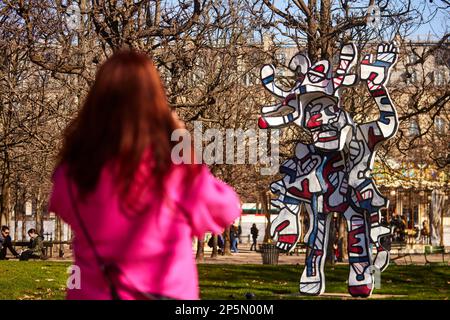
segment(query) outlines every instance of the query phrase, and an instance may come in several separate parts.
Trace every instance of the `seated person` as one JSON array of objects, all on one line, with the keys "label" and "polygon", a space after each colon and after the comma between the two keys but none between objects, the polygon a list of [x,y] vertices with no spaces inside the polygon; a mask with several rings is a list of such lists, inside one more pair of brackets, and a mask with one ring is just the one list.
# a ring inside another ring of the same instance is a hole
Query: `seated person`
[{"label": "seated person", "polygon": [[25,261],[29,260],[30,259],[40,259],[44,257],[43,246],[43,237],[38,234],[36,230],[36,229],[31,228],[33,229],[28,230],[28,235],[30,236],[30,240],[29,249],[25,250],[20,256],[20,260]]},{"label": "seated person", "polygon": [[16,257],[20,256],[19,255],[13,247],[12,245],[12,241],[10,235],[10,231],[8,226],[3,226],[1,227],[0,238],[0,260],[6,260],[7,249],[9,249],[12,254]]}]

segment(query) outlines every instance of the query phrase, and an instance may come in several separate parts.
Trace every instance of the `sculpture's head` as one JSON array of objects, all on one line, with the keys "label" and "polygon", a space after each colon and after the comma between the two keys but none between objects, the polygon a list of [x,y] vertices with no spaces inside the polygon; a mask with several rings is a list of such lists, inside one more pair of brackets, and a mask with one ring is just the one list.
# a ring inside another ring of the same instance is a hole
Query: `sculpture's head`
[{"label": "sculpture's head", "polygon": [[347,138],[351,131],[353,122],[348,113],[339,106],[338,99],[332,96],[324,95],[309,102],[304,108],[303,127],[312,134],[313,144],[316,148],[328,151],[339,151],[343,149]]},{"label": "sculpture's head", "polygon": [[[329,150],[341,149],[341,143],[338,138],[337,144],[331,141],[331,135],[328,142],[325,137],[335,131],[339,133],[345,126],[348,116],[345,112],[338,107],[338,88],[342,86],[349,86],[355,84],[356,77],[348,72],[355,62],[356,58],[356,48],[352,43],[341,47],[339,66],[333,77],[331,70],[330,62],[326,60],[319,61],[312,65],[308,57],[302,54],[294,55],[289,64],[289,68],[295,73],[297,78],[294,86],[287,91],[277,86],[275,82],[275,68],[271,65],[265,65],[261,70],[261,79],[265,88],[277,97],[282,99],[282,102],[271,106],[266,106],[261,109],[262,116],[257,120],[261,129],[282,127],[294,123],[311,131],[316,138],[317,147]],[[316,123],[323,123],[310,128],[304,127],[312,117],[311,112],[315,115]],[[335,126],[332,130],[327,126]],[[317,112],[321,115],[318,120]]]}]

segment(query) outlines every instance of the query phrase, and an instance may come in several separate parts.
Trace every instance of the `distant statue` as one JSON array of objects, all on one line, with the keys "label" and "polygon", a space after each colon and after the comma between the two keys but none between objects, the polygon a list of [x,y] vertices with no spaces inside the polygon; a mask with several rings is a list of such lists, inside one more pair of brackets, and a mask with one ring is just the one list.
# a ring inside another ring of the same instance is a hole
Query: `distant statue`
[{"label": "distant statue", "polygon": [[430,235],[430,241],[432,245],[441,245],[441,236],[440,232],[441,228],[441,222],[442,224],[441,217],[442,212],[444,209],[444,204],[445,200],[444,195],[437,190],[433,190],[431,194],[431,199],[430,224],[431,228]]}]

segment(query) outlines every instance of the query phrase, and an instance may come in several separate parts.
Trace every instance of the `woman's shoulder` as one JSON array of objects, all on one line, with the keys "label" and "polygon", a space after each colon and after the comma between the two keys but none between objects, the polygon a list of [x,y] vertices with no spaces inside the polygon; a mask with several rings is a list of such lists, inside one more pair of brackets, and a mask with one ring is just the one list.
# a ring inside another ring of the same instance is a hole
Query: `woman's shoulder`
[{"label": "woman's shoulder", "polygon": [[206,165],[194,164],[173,164],[170,169],[167,179],[172,182],[176,182],[188,184],[192,184],[200,178],[204,177],[209,174],[209,170]]}]

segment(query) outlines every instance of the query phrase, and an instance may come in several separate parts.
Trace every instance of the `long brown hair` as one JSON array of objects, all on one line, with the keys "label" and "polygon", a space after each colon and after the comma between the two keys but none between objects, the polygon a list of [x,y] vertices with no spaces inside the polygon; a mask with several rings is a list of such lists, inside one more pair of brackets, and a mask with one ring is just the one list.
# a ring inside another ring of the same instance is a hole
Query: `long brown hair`
[{"label": "long brown hair", "polygon": [[[135,183],[137,170],[141,170],[144,160],[146,176],[162,184],[172,165],[170,154],[174,143],[170,139],[172,131],[179,127],[168,105],[162,82],[152,61],[144,54],[132,51],[121,51],[116,53],[103,64],[96,75],[96,79],[78,115],[66,129],[63,146],[59,156],[59,163],[68,164],[68,175],[75,182],[82,197],[95,189],[102,169],[109,161],[114,160],[118,169],[115,178],[121,195],[124,196],[137,190],[130,191],[130,186]],[[151,181],[142,181],[143,177],[138,177],[142,185],[148,185]],[[147,157],[149,149],[151,154]]]}]

